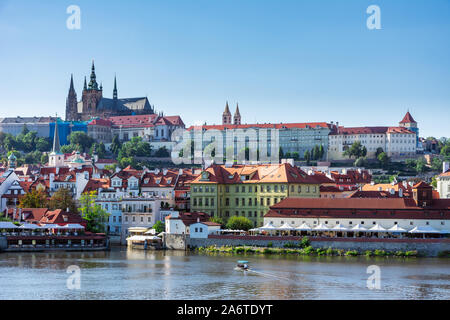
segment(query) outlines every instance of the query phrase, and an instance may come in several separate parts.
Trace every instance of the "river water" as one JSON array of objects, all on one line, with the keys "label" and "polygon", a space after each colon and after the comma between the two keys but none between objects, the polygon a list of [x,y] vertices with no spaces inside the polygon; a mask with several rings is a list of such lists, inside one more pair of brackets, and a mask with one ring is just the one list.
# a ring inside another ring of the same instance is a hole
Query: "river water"
[{"label": "river water", "polygon": [[[244,255],[205,254],[171,251],[148,252],[123,248],[115,248],[108,252],[0,253],[0,299],[38,299],[51,300],[80,299],[84,300],[107,299],[284,299],[450,299],[450,260],[434,258],[379,258],[357,257],[317,257]],[[367,268],[372,265],[380,266],[380,289],[367,289],[368,276]],[[68,289],[67,280],[72,274],[67,274],[67,268],[72,265],[80,267],[80,289]],[[234,270],[236,262],[239,258],[249,260],[254,271],[246,273]]]}]

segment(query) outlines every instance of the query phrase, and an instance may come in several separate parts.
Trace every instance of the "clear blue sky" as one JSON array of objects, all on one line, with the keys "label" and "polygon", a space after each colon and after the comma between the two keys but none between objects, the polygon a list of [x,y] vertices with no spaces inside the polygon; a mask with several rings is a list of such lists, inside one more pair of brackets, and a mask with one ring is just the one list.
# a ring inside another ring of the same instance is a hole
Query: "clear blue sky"
[{"label": "clear blue sky", "polygon": [[[423,136],[450,136],[450,0],[418,1],[343,0],[339,1],[227,0],[94,1],[78,0],[64,1],[0,0],[0,116],[64,115],[70,77],[73,72],[77,94],[80,99],[84,75],[89,76],[92,58],[96,61],[97,79],[103,83],[105,97],[112,97],[114,73],[118,78],[119,97],[148,96],[151,103],[168,115],[181,115],[187,125],[202,123],[219,123],[227,99],[233,112],[238,101],[244,123],[338,121],[344,126],[397,125],[408,108],[416,120]],[[81,9],[81,30],[73,31],[66,29],[66,7],[76,3]],[[366,8],[372,4],[380,5],[382,30],[368,30],[366,26]]]}]

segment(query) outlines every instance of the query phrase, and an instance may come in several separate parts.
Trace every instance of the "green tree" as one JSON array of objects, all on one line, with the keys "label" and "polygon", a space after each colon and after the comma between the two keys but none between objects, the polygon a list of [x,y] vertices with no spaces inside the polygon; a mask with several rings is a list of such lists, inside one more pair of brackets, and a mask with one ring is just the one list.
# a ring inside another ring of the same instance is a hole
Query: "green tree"
[{"label": "green tree", "polygon": [[70,145],[71,144],[80,146],[81,148],[80,152],[85,152],[90,149],[93,143],[94,143],[94,139],[84,132],[82,131],[73,131],[69,136]]},{"label": "green tree", "polygon": [[380,164],[383,168],[387,168],[387,167],[389,163],[389,158],[385,152],[381,152],[378,156],[377,158]]},{"label": "green tree", "polygon": [[325,154],[324,146],[321,144],[319,148],[319,159],[320,159],[322,160]]},{"label": "green tree", "polygon": [[46,152],[50,151],[52,146],[49,140],[49,139],[40,137],[42,138],[37,138],[35,141],[36,145],[36,149],[41,152]]},{"label": "green tree", "polygon": [[447,146],[446,144],[441,150],[440,153],[441,155],[446,157],[450,157],[450,146],[447,142]]},{"label": "green tree", "polygon": [[292,158],[296,161],[298,161],[300,157],[299,153],[297,152],[293,152],[292,154]]},{"label": "green tree", "polygon": [[426,164],[424,160],[422,159],[418,159],[416,162],[416,171],[419,173],[423,173],[425,172],[427,167],[426,168]]},{"label": "green tree", "polygon": [[355,160],[354,165],[356,167],[364,167],[366,164],[366,159],[363,157],[359,157],[359,158]]},{"label": "green tree", "polygon": [[119,139],[118,135],[114,135],[112,142],[110,146],[110,150],[113,154],[117,156],[122,146],[122,145]]},{"label": "green tree", "polygon": [[244,230],[246,231],[252,228],[252,223],[248,218],[239,216],[234,216],[230,218],[229,219],[226,226],[227,226],[228,229],[237,230]]},{"label": "green tree", "polygon": [[78,211],[77,206],[72,196],[72,194],[70,190],[66,188],[60,188],[53,194],[48,203],[49,209],[53,210],[60,209],[64,210],[65,212],[68,208],[70,210],[69,211],[73,213],[77,213]]},{"label": "green tree", "polygon": [[47,153],[43,153],[45,154],[42,154],[40,161],[41,164],[44,165],[48,163],[49,159],[49,157]]},{"label": "green tree", "polygon": [[219,217],[210,217],[209,221],[220,224],[222,228],[225,227],[226,224],[225,223],[223,219]]},{"label": "green tree", "polygon": [[21,208],[46,208],[48,203],[47,196],[47,195],[44,191],[40,190],[33,190],[32,192],[28,193],[27,193],[20,199],[19,206]]},{"label": "green tree", "polygon": [[161,158],[170,157],[170,153],[169,152],[165,146],[160,147],[155,153],[154,156],[158,158]]},{"label": "green tree", "polygon": [[307,164],[308,165],[309,165],[311,158],[310,151],[308,150],[306,150],[304,154],[304,159],[306,160]]},{"label": "green tree", "polygon": [[434,171],[441,171],[443,166],[443,162],[440,158],[436,157],[432,159],[431,169]]},{"label": "green tree", "polygon": [[375,155],[377,159],[379,155],[384,152],[383,148],[379,147],[378,147],[375,154]]},{"label": "green tree", "polygon": [[77,151],[81,152],[82,151],[82,147],[79,145],[70,144],[68,145],[62,145],[60,149],[62,153],[72,153],[73,151]]},{"label": "green tree", "polygon": [[95,151],[99,159],[103,159],[105,157],[106,153],[106,148],[102,141],[101,143],[95,143],[91,146],[90,150],[90,154],[93,155]]},{"label": "green tree", "polygon": [[156,234],[158,234],[165,231],[165,224],[161,221],[158,220],[153,226],[152,229],[154,229]]},{"label": "green tree", "polygon": [[98,233],[102,232],[103,234],[106,230],[106,223],[110,215],[110,214],[105,211],[102,206],[96,203],[97,194],[96,190],[82,195],[79,202],[80,204],[79,212],[81,213],[83,219],[87,220],[87,226],[86,230],[91,232]]},{"label": "green tree", "polygon": [[362,146],[361,142],[359,141],[355,141],[350,148],[346,149],[343,154],[344,156],[348,156],[350,158],[354,157],[355,158],[364,157],[367,155],[367,151],[366,147]]}]

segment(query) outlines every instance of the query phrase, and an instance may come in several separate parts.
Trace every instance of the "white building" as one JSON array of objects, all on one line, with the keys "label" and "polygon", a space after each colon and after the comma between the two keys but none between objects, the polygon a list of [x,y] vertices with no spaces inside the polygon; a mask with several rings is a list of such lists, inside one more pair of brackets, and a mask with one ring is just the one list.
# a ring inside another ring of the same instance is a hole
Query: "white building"
[{"label": "white building", "polygon": [[217,223],[211,222],[198,222],[190,225],[190,238],[208,238],[208,235],[215,233],[221,229],[221,225]]},{"label": "white building", "polygon": [[329,137],[328,152],[328,160],[343,160],[349,158],[343,155],[346,149],[350,148],[354,142],[359,141],[367,150],[367,158],[375,158],[378,149],[382,149],[390,157],[403,158],[412,156],[417,153],[418,137],[418,130],[417,123],[408,112],[400,122],[398,127],[352,127],[347,128],[337,126],[336,130],[330,133]]},{"label": "white building", "polygon": [[445,198],[450,199],[450,172],[449,163],[444,161],[443,166],[443,173],[438,176],[437,179],[437,191],[439,192],[440,198]]}]

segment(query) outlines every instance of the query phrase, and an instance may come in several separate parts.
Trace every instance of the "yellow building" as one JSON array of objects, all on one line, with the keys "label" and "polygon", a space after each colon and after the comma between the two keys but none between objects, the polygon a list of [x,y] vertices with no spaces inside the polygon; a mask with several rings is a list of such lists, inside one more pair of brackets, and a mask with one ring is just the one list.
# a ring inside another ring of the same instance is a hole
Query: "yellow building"
[{"label": "yellow building", "polygon": [[315,177],[307,174],[298,168],[286,163],[284,164],[256,165],[236,165],[228,167],[223,165],[213,165],[202,172],[191,184],[191,211],[198,211],[207,213],[212,217],[219,217],[226,221],[230,216],[243,216],[249,218],[255,227],[263,225],[263,217],[268,211],[270,207],[287,197],[320,198],[320,184]]}]

